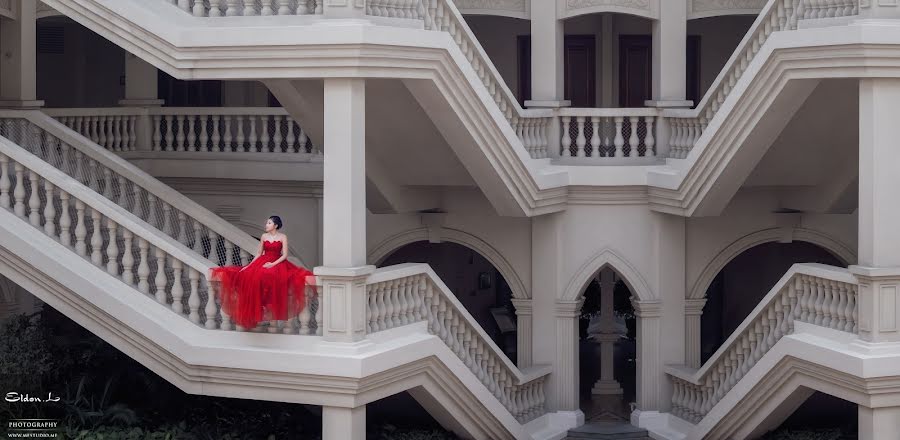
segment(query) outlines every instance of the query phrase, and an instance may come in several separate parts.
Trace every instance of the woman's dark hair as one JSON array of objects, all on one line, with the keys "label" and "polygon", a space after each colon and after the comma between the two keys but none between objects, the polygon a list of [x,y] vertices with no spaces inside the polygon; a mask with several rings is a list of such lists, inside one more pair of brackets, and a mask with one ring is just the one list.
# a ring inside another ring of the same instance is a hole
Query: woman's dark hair
[{"label": "woman's dark hair", "polygon": [[274,215],[269,217],[270,220],[275,224],[276,228],[276,229],[280,230],[283,226],[283,223],[280,217],[276,215]]}]

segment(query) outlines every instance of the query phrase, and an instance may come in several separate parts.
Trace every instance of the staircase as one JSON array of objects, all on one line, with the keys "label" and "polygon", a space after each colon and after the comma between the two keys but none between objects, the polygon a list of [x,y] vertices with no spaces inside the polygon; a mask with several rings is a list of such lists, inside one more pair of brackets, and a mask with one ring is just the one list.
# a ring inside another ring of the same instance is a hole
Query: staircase
[{"label": "staircase", "polygon": [[[461,436],[480,438],[533,438],[524,425],[544,415],[544,384],[549,371],[545,366],[520,370],[510,362],[427,265],[409,264],[377,269],[366,281],[368,294],[367,329],[372,346],[349,353],[322,342],[320,335],[323,319],[315,291],[308,292],[307,308],[300,317],[289,322],[273,321],[254,329],[235,329],[214,299],[215,286],[206,279],[210,267],[245,262],[257,243],[231,225],[40,112],[5,112],[0,115],[0,235],[0,272],[187,392],[238,397],[272,386],[282,391],[272,392],[269,400],[333,405],[337,395],[322,392],[323,385],[359,404],[406,390]],[[249,378],[262,372],[269,376],[269,386]],[[347,380],[360,381],[359,388],[347,395]],[[251,339],[245,330],[264,333]]]}]

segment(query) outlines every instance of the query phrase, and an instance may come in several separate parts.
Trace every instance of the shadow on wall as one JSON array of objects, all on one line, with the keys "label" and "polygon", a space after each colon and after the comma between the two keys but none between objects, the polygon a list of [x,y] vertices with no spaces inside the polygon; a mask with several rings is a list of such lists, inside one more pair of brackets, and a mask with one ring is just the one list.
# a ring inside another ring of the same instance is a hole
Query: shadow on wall
[{"label": "shadow on wall", "polygon": [[384,266],[406,263],[428,263],[467,310],[512,362],[516,363],[516,341],[515,310],[511,302],[512,293],[505,279],[493,265],[476,251],[457,243],[434,243],[419,241],[399,248],[383,260],[379,265]]}]

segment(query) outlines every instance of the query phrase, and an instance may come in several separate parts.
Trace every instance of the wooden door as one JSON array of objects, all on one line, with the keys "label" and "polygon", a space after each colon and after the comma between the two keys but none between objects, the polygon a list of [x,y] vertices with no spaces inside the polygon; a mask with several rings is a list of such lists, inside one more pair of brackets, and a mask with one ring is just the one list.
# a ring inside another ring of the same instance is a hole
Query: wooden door
[{"label": "wooden door", "polygon": [[619,107],[644,107],[644,101],[652,99],[652,37],[648,35],[619,35]]},{"label": "wooden door", "polygon": [[566,35],[564,46],[564,57],[565,99],[570,100],[572,107],[594,107],[596,102],[595,84],[596,79],[595,72],[596,68],[595,59],[596,54],[595,47],[595,37],[591,35]]}]

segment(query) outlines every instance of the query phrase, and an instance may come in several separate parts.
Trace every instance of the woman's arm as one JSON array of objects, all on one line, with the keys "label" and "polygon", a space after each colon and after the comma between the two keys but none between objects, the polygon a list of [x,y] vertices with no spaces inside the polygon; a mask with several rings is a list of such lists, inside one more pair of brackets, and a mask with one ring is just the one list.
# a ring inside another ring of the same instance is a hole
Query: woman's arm
[{"label": "woman's arm", "polygon": [[262,255],[263,249],[263,239],[261,235],[256,255],[248,264],[241,269],[241,271],[242,271],[254,261]]},{"label": "woman's arm", "polygon": [[287,238],[285,235],[282,241],[282,253],[280,257],[275,261],[264,264],[264,268],[269,268],[274,266],[280,263],[286,259],[288,255],[288,243]]}]

